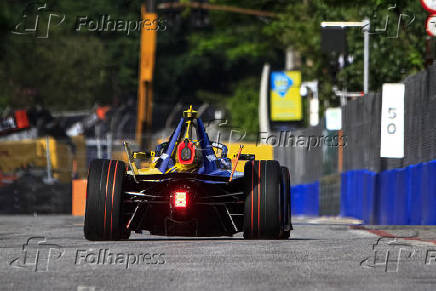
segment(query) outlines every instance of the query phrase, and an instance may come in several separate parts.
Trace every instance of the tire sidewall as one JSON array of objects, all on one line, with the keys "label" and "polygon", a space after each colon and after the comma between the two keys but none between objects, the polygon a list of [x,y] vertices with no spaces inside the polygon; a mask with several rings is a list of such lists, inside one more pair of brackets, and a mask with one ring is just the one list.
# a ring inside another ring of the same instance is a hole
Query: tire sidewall
[{"label": "tire sidewall", "polygon": [[125,162],[113,160],[93,160],[90,165],[88,176],[88,181],[86,197],[85,216],[84,232],[87,239],[92,240],[119,240],[126,230],[125,224],[122,220],[123,187],[126,171]]}]

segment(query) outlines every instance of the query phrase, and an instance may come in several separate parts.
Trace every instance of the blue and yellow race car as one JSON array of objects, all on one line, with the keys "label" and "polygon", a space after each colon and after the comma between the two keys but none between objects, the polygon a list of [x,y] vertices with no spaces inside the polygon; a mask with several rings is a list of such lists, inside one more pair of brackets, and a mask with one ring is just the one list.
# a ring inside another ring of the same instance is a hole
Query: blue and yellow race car
[{"label": "blue and yellow race car", "polygon": [[[92,161],[89,168],[84,229],[85,238],[89,240],[113,240],[128,239],[132,230],[140,234],[144,229],[154,235],[181,236],[229,236],[242,231],[245,239],[288,239],[292,229],[290,207],[290,179],[289,170],[273,160],[256,160],[254,155],[241,153],[242,147],[233,162],[227,156],[227,148],[224,144],[210,142],[203,123],[191,106],[184,114],[168,141],[157,146],[155,151],[147,152],[131,152],[127,143],[123,143],[128,156],[128,168],[123,161],[99,159]],[[238,160],[245,160],[244,172],[235,171]],[[138,161],[148,162],[148,166],[143,168],[137,166]]]}]

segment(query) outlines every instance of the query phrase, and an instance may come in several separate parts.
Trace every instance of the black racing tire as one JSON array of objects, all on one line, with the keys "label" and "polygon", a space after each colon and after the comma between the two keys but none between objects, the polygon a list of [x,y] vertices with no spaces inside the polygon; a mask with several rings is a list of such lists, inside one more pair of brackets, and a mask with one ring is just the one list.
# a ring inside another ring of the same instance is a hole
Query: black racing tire
[{"label": "black racing tire", "polygon": [[130,233],[126,227],[125,221],[123,221],[122,209],[123,191],[122,192],[123,181],[126,174],[126,170],[125,163],[121,161],[97,159],[92,161],[89,168],[87,188],[84,230],[85,238],[92,241],[99,241],[127,239]]},{"label": "black racing tire", "polygon": [[263,161],[255,161],[247,162],[244,168],[245,190],[246,196],[244,210],[244,238],[249,239],[280,239],[283,231],[283,222],[282,209],[280,204],[281,190],[281,171],[280,164],[276,161]]},{"label": "black racing tire", "polygon": [[288,168],[282,166],[281,169],[281,202],[282,208],[283,226],[283,230],[281,234],[281,239],[288,239],[290,236],[290,230],[292,229],[291,222],[290,196],[290,176]]}]

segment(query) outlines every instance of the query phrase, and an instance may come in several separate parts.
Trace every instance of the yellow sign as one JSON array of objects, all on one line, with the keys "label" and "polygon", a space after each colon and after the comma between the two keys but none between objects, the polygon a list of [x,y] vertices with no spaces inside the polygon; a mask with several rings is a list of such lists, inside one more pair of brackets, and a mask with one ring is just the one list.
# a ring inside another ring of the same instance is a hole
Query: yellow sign
[{"label": "yellow sign", "polygon": [[278,72],[271,72],[271,79],[270,103],[271,113],[271,121],[298,121],[302,120],[302,101],[300,93],[301,79],[301,71],[280,71]]}]

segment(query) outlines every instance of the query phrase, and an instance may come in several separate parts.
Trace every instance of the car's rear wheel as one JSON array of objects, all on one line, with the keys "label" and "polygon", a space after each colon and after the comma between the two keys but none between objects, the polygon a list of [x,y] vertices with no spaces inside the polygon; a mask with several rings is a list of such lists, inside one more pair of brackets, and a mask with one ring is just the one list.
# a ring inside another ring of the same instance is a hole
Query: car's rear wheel
[{"label": "car's rear wheel", "polygon": [[244,211],[244,238],[251,239],[280,239],[283,231],[283,209],[281,206],[281,169],[278,161],[252,161],[246,163],[244,168],[245,186],[246,197]]},{"label": "car's rear wheel", "polygon": [[113,160],[99,160],[92,161],[89,169],[87,189],[84,230],[85,238],[89,240],[118,240],[124,238],[128,238],[129,234],[123,221],[122,210],[122,206],[123,194],[122,190],[123,182],[126,172],[126,168],[124,162]]},{"label": "car's rear wheel", "polygon": [[291,225],[291,221],[290,198],[290,176],[289,171],[287,167],[281,167],[281,203],[282,207],[283,225],[283,230],[280,238],[284,239],[288,239],[290,235],[290,230],[292,229]]}]

